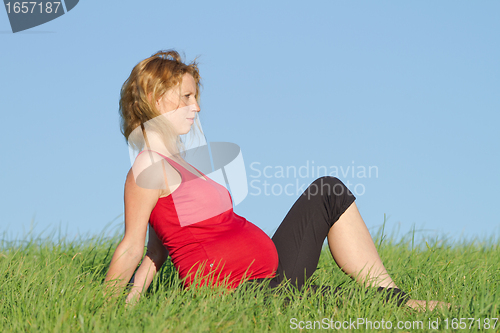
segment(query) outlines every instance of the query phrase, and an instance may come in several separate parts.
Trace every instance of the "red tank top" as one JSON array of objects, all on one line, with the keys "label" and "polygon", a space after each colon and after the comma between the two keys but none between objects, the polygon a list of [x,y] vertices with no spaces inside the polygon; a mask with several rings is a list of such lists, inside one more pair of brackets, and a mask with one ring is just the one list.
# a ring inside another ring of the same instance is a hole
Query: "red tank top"
[{"label": "red tank top", "polygon": [[201,178],[190,172],[181,165],[170,159],[160,154],[173,167],[180,173],[182,180],[178,188],[168,196],[159,199],[150,216],[150,223],[161,241],[168,250],[173,263],[187,287],[193,285],[227,285],[230,289],[238,286],[242,280],[261,278],[274,277],[278,264],[278,258],[277,251],[271,239],[259,228],[242,217],[234,213],[232,206],[232,200],[226,188],[215,182],[197,170],[205,179]]}]

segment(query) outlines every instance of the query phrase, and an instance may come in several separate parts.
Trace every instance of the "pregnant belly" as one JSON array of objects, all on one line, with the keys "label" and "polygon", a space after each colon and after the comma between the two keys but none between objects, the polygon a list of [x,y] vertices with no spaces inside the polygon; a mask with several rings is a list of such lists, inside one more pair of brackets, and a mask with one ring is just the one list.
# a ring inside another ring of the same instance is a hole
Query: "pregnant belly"
[{"label": "pregnant belly", "polygon": [[273,277],[278,265],[278,255],[273,242],[264,232],[248,221],[243,228],[222,234],[208,242],[203,242],[195,252],[185,258],[184,263],[180,263],[179,272],[181,277],[185,278],[185,285],[189,286],[193,284],[197,285],[226,285],[231,288],[237,287],[242,280],[260,278]]}]

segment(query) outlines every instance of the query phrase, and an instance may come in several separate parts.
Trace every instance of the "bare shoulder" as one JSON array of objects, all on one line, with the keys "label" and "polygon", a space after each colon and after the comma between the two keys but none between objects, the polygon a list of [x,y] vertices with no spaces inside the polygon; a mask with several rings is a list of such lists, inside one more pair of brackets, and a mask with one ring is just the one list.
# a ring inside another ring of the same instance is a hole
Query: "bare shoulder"
[{"label": "bare shoulder", "polygon": [[146,189],[153,189],[160,190],[161,192],[160,196],[168,195],[170,192],[168,188],[177,183],[180,183],[181,179],[178,173],[162,156],[155,152],[147,151],[139,155],[134,162],[134,163],[127,176],[127,182],[133,180],[137,186]]}]

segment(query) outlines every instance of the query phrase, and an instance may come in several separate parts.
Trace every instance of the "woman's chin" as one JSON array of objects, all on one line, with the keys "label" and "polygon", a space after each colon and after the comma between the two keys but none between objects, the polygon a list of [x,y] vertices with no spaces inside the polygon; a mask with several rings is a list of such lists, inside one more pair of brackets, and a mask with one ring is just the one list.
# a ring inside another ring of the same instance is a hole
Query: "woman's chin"
[{"label": "woman's chin", "polygon": [[190,125],[189,128],[185,129],[181,131],[178,131],[179,134],[177,135],[183,135],[188,134],[191,130],[192,127]]}]

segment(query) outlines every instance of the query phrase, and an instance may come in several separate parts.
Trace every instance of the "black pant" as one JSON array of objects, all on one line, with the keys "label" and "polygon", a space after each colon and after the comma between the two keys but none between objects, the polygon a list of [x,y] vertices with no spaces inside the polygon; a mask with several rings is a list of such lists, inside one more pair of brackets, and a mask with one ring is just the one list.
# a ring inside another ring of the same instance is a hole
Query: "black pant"
[{"label": "black pant", "polygon": [[300,289],[308,278],[313,274],[317,267],[324,241],[331,227],[355,200],[355,197],[339,179],[332,177],[321,177],[313,182],[296,201],[276,231],[272,238],[278,252],[279,262],[276,276],[270,283],[271,287],[287,279]]},{"label": "black pant", "polygon": [[[355,197],[339,179],[332,177],[321,177],[313,182],[296,201],[278,228],[272,238],[278,253],[279,263],[275,278],[270,280],[268,286],[274,288],[286,279],[298,288],[302,288],[305,282],[316,271],[324,240],[333,225],[354,201]],[[387,289],[379,286],[376,291],[385,293],[387,301],[395,300],[398,306],[405,304],[409,297],[406,293],[396,288]],[[327,286],[310,286],[314,289],[319,289],[323,293],[329,293],[333,294],[341,290],[340,286],[333,289]]]}]

